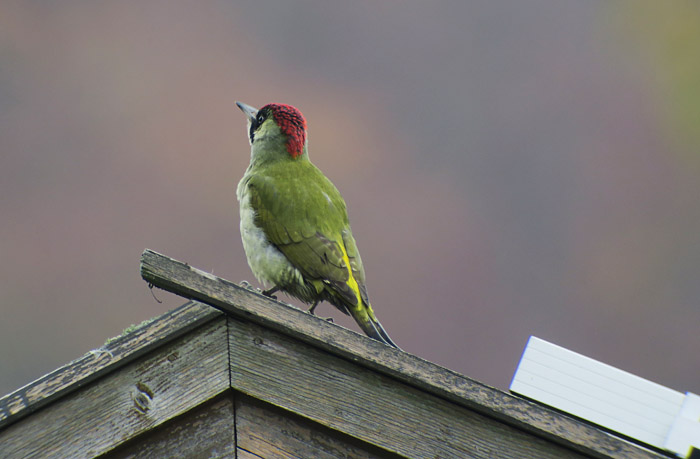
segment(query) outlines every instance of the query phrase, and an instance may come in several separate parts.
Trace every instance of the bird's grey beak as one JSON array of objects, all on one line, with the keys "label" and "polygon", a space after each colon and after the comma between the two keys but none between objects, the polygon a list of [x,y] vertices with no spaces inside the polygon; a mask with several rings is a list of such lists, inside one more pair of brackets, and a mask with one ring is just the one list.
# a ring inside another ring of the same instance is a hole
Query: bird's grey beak
[{"label": "bird's grey beak", "polygon": [[248,105],[241,102],[236,101],[236,104],[243,112],[248,118],[251,122],[255,120],[257,116],[258,110],[258,109]]}]

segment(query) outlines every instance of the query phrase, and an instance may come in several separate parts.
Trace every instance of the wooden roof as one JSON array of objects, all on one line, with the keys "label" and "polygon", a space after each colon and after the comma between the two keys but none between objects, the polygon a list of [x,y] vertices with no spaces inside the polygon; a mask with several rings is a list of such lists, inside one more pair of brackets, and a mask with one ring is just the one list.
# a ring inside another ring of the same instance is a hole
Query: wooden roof
[{"label": "wooden roof", "polygon": [[539,458],[586,457],[662,458],[670,456],[626,440],[548,408],[488,386],[400,350],[388,346],[147,249],[142,256],[141,273],[145,281],[193,300],[167,313],[0,399],[0,457],[130,457],[134,455],[220,457],[419,457]]}]

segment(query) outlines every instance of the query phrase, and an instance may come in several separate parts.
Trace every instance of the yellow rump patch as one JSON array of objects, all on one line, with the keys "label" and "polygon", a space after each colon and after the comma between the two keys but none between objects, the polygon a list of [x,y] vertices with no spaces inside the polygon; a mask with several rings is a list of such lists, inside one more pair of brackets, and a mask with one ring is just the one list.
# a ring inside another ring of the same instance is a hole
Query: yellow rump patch
[{"label": "yellow rump patch", "polygon": [[362,304],[362,300],[359,289],[359,285],[355,279],[352,271],[350,262],[349,257],[345,248],[343,244],[339,244],[343,255],[343,261],[344,261],[349,275],[347,283],[350,288],[355,295],[358,301],[358,305]]},{"label": "yellow rump patch", "polygon": [[365,313],[369,315],[369,316],[372,321],[376,321],[373,311],[369,303],[366,304],[363,300],[360,292],[359,285],[354,277],[351,266],[350,262],[349,257],[345,248],[344,244],[339,244],[343,255],[343,259],[345,263],[346,267],[348,271],[348,279],[347,284],[355,295],[357,299],[358,303],[358,310]]}]

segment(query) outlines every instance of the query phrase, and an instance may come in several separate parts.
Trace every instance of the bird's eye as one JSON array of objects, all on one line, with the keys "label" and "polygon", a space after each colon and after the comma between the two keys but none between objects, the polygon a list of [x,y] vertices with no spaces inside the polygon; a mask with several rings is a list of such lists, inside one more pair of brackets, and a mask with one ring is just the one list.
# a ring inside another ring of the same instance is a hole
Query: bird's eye
[{"label": "bird's eye", "polygon": [[265,118],[264,114],[259,114],[257,118],[257,122],[258,124],[262,124],[265,119]]}]

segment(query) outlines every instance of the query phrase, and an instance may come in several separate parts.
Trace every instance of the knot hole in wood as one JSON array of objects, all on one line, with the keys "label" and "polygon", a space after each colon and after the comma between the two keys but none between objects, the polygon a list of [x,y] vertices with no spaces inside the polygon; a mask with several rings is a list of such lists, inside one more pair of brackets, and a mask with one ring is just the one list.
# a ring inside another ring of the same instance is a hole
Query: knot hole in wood
[{"label": "knot hole in wood", "polygon": [[144,414],[150,409],[150,403],[154,396],[153,391],[145,384],[139,381],[135,384],[136,391],[132,395],[132,399],[134,403],[136,410]]}]

